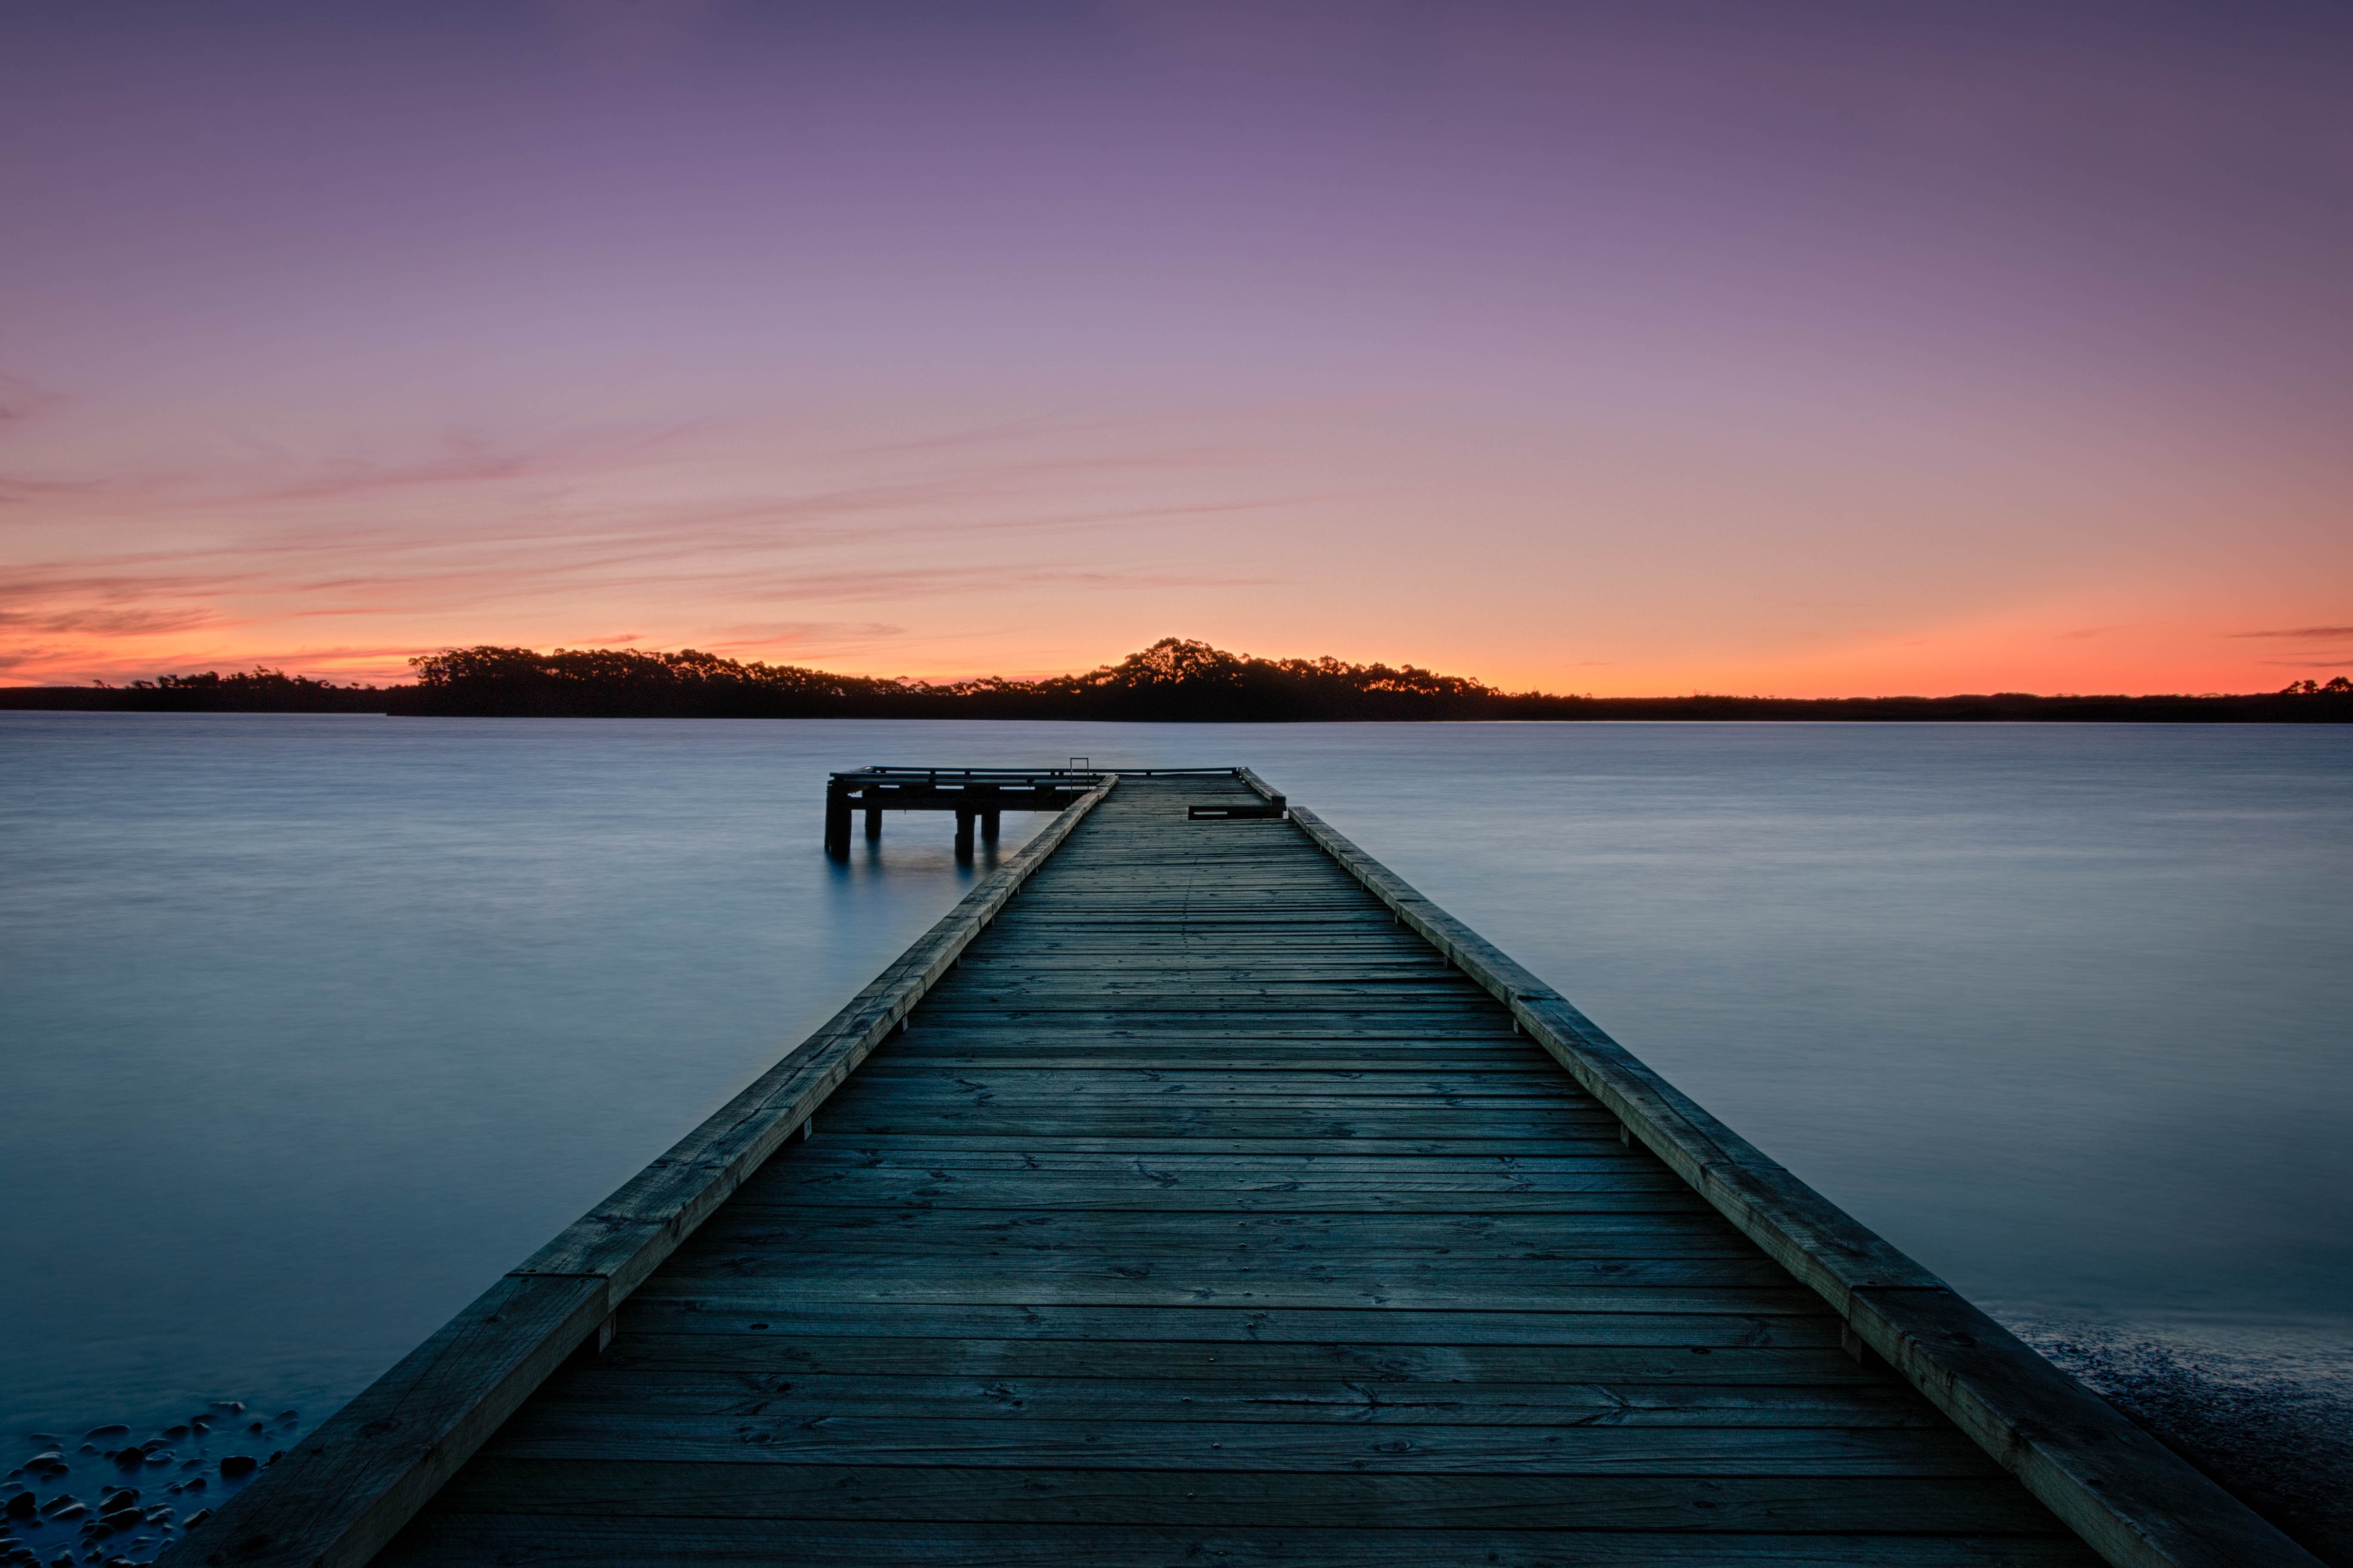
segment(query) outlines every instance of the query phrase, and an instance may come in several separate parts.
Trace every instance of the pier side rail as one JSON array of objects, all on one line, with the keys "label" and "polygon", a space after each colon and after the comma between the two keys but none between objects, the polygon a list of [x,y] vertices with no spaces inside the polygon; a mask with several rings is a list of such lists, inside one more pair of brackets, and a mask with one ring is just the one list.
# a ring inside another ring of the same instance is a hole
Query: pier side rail
[{"label": "pier side rail", "polygon": [[[2102,1556],[2120,1568],[2320,1568],[2318,1560],[1954,1291],[1952,1288],[1772,1161],[1625,1049],[1553,989],[1306,809],[1292,806],[1289,818],[1411,929],[1509,1008],[1515,1021],[1646,1146],[1754,1242],[1839,1313],[1854,1339],[1889,1363]],[[1245,769],[1238,776],[1271,803],[1283,798]]]},{"label": "pier side rail", "polygon": [[374,1556],[554,1370],[591,1341],[606,1342],[617,1307],[797,1131],[951,968],[974,939],[1119,781],[1105,770],[1091,788],[990,874],[835,1016],[639,1174],[504,1277],[269,1468],[171,1552],[175,1560],[227,1564],[355,1568]]}]

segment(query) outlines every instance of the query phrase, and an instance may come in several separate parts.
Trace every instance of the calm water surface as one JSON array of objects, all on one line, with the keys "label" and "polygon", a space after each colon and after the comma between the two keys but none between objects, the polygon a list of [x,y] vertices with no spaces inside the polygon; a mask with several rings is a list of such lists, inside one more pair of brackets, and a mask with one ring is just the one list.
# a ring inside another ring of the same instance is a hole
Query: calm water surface
[{"label": "calm water surface", "polygon": [[[2353,732],[2335,727],[1794,725],[1170,726],[844,722],[596,722],[0,713],[0,1171],[13,1288],[0,1294],[0,1431],[79,1433],[104,1420],[153,1426],[230,1396],[322,1415],[765,1067],[962,894],[945,819],[891,818],[881,849],[836,868],[819,853],[822,774],[860,763],[1251,764],[1565,991],[1620,1039],[1786,1164],[2004,1318],[2112,1378],[2172,1355],[2212,1385],[2341,1409],[2353,1303]],[[1043,820],[1010,816],[1007,850]]]}]

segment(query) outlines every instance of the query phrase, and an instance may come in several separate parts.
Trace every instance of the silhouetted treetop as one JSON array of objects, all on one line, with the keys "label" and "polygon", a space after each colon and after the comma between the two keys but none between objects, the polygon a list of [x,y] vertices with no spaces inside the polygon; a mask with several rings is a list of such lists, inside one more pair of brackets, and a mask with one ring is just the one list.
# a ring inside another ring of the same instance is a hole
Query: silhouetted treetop
[{"label": "silhouetted treetop", "polygon": [[741,662],[700,650],[555,649],[543,655],[530,648],[486,646],[445,650],[408,660],[417,677],[406,711],[453,714],[519,714],[537,716],[671,716],[678,713],[765,716],[770,710],[815,712],[847,702],[887,700],[905,689],[900,682],[880,678],[848,676],[798,667]]},{"label": "silhouetted treetop", "polygon": [[1082,673],[1029,680],[993,678],[944,683],[862,676],[736,659],[701,650],[537,649],[488,645],[447,649],[411,659],[416,682],[389,689],[343,687],[273,670],[164,676],[122,689],[0,688],[0,707],[383,712],[425,716],[702,718],[956,718],[1219,721],[1517,720],[2353,722],[2353,679],[2298,680],[2281,692],[2248,695],[2043,697],[2022,693],[1923,698],[1783,699],[1719,695],[1610,699],[1501,690],[1479,680],[1402,665],[1351,664],[1331,657],[1268,659],[1168,637],[1119,661]]},{"label": "silhouetted treetop", "polygon": [[847,715],[1191,719],[1466,718],[1496,692],[1479,681],[1409,667],[1348,664],[1332,658],[1266,659],[1231,653],[1198,641],[1168,637],[1115,664],[1082,674],[1027,681],[997,678],[947,683],[840,675],[801,667],[738,661],[699,650],[555,649],[550,652],[488,646],[446,650],[410,660],[418,679],[401,711],[456,714],[775,716]]}]

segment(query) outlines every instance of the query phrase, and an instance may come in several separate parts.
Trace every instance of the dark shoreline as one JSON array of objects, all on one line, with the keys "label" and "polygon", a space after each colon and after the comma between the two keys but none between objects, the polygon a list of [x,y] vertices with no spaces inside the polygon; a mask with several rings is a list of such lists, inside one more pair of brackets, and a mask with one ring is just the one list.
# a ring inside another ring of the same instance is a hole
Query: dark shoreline
[{"label": "dark shoreline", "polygon": [[928,692],[891,699],[777,700],[764,692],[696,692],[649,701],[629,693],[588,690],[531,694],[538,700],[499,701],[409,685],[384,689],[318,688],[302,692],[233,691],[196,688],[0,687],[0,710],[193,713],[254,712],[345,713],[417,717],[568,718],[1000,720],[1172,722],[1474,722],[1478,721],[2353,723],[2353,696],[2329,692],[2199,696],[2038,696],[2021,694],[1832,699],[1786,699],[1697,695],[1673,698],[1602,698],[1496,695],[1412,705],[1420,710],[1397,711],[1403,704],[1332,705],[1237,700],[1092,703],[997,692],[961,696]]},{"label": "dark shoreline", "polygon": [[1267,659],[1172,637],[1092,672],[1035,679],[989,678],[940,684],[743,661],[693,649],[537,649],[484,645],[411,658],[417,679],[383,689],[331,682],[274,669],[167,675],[121,687],[0,688],[0,708],[185,712],[334,712],[443,717],[949,719],[1169,722],[1525,721],[2353,722],[2353,679],[2303,679],[2276,693],[2132,696],[2118,694],[2042,696],[2021,692],[1807,700],[1715,694],[1636,698],[1505,691],[1478,679],[1412,667],[1348,663],[1333,658]]}]

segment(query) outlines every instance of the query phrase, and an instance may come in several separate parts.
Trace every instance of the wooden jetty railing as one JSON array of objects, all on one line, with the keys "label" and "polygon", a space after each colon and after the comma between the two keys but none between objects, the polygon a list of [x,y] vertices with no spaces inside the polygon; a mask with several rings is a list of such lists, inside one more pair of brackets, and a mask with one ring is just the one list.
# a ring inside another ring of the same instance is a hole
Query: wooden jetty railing
[{"label": "wooden jetty railing", "polygon": [[2305,1564],[2317,1561],[1644,1067],[1561,997],[1322,822],[1241,769],[1092,775],[1056,816],[829,1022],[661,1159],[499,1283],[222,1509],[177,1551],[209,1563],[776,1561],[901,1563],[1574,1563]]}]

